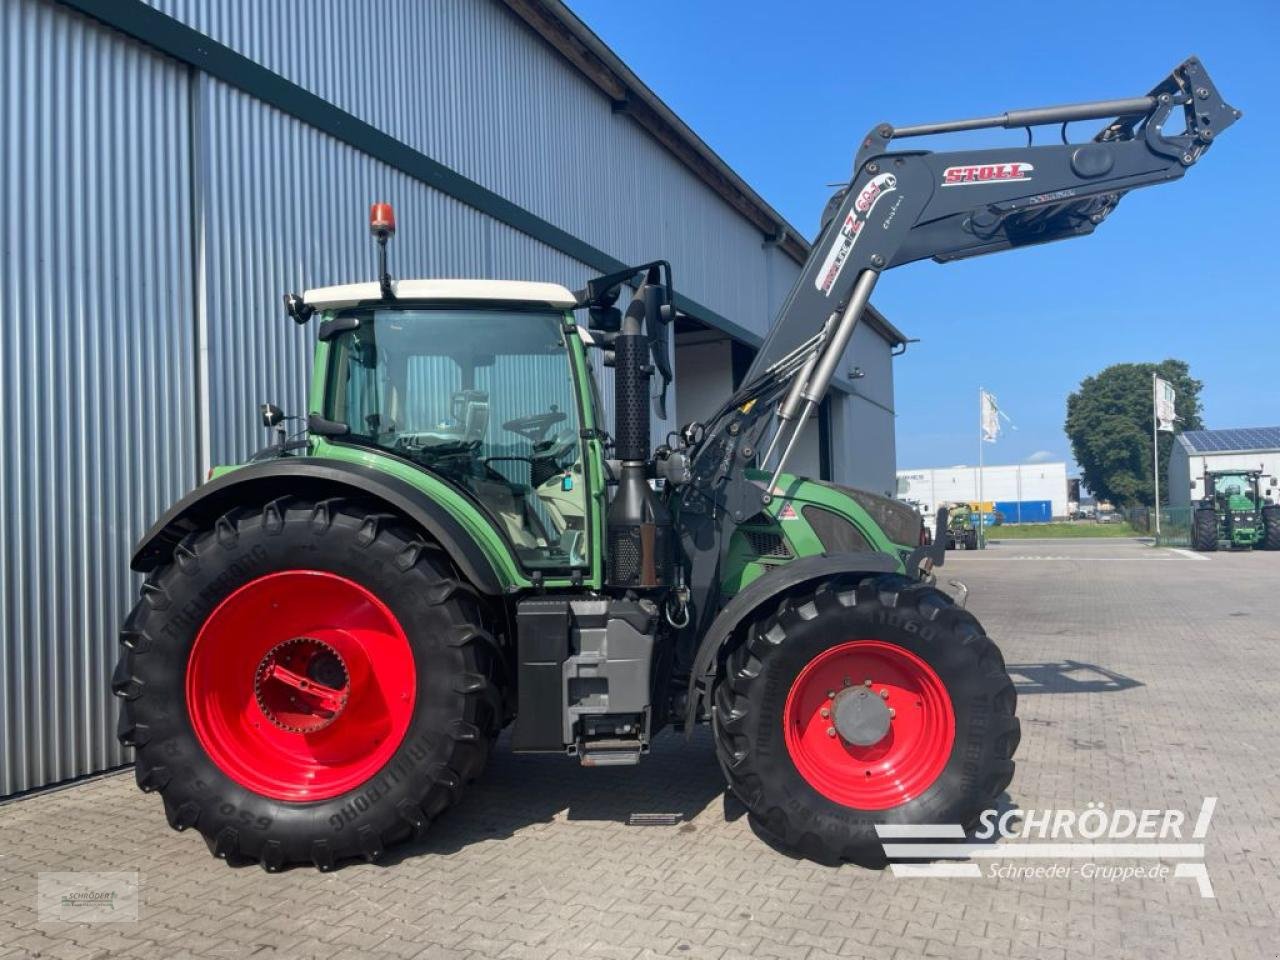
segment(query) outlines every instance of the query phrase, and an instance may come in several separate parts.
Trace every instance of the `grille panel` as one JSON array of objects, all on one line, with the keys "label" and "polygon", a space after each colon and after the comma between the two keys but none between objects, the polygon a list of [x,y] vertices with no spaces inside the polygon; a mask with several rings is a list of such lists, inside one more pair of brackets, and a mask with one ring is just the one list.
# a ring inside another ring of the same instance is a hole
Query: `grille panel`
[{"label": "grille panel", "polygon": [[794,553],[784,537],[779,533],[767,531],[743,531],[753,552],[759,556],[774,559],[789,559],[794,557]]}]

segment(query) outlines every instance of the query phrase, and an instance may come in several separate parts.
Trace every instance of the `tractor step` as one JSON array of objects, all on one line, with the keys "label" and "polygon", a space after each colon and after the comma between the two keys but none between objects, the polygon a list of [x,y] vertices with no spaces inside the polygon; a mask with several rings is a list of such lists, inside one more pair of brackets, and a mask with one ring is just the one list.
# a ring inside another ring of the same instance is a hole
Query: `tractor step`
[{"label": "tractor step", "polygon": [[581,765],[586,767],[624,765],[637,765],[644,750],[641,743],[635,740],[613,739],[602,739],[586,742],[580,742],[577,751]]}]

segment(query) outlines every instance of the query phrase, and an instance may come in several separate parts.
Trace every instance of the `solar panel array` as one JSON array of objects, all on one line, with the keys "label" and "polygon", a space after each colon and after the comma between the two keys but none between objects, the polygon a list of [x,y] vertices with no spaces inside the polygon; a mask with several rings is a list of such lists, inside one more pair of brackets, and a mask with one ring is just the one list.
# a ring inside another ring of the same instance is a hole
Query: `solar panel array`
[{"label": "solar panel array", "polygon": [[1261,450],[1280,450],[1280,426],[1272,427],[1190,431],[1182,433],[1179,437],[1197,453],[1239,452]]}]

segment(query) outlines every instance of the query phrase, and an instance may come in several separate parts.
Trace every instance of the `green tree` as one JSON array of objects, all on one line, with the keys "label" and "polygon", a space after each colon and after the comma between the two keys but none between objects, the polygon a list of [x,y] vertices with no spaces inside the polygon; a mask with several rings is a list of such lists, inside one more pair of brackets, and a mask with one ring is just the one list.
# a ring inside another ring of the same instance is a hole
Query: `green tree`
[{"label": "green tree", "polygon": [[[1082,380],[1079,389],[1068,396],[1065,429],[1085,484],[1096,498],[1108,500],[1119,506],[1152,505],[1154,498],[1152,465],[1153,371],[1175,388],[1179,430],[1201,429],[1200,381],[1191,378],[1187,362],[1168,358],[1160,363],[1116,364]],[[1165,479],[1173,440],[1171,433],[1159,434],[1160,477]],[[1167,502],[1166,484],[1162,483],[1162,502]]]}]

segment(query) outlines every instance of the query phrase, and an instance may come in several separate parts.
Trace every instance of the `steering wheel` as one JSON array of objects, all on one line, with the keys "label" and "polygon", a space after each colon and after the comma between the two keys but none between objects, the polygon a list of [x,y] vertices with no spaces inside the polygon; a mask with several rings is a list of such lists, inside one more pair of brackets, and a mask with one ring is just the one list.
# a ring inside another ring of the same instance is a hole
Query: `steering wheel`
[{"label": "steering wheel", "polygon": [[550,412],[512,419],[503,424],[503,428],[517,434],[534,443],[541,442],[550,428],[566,420],[567,414],[559,410],[558,405],[552,404]]},{"label": "steering wheel", "polygon": [[[481,458],[481,462],[487,470],[495,472],[492,463],[501,462],[520,462],[528,464],[530,468],[531,481],[536,481],[540,473],[546,478],[561,472],[567,468],[560,462],[565,455],[575,449],[577,439],[573,430],[567,429],[558,432],[547,438],[536,442],[531,452],[527,455],[516,454],[492,456]],[[540,486],[542,481],[537,481],[532,486]]]}]

